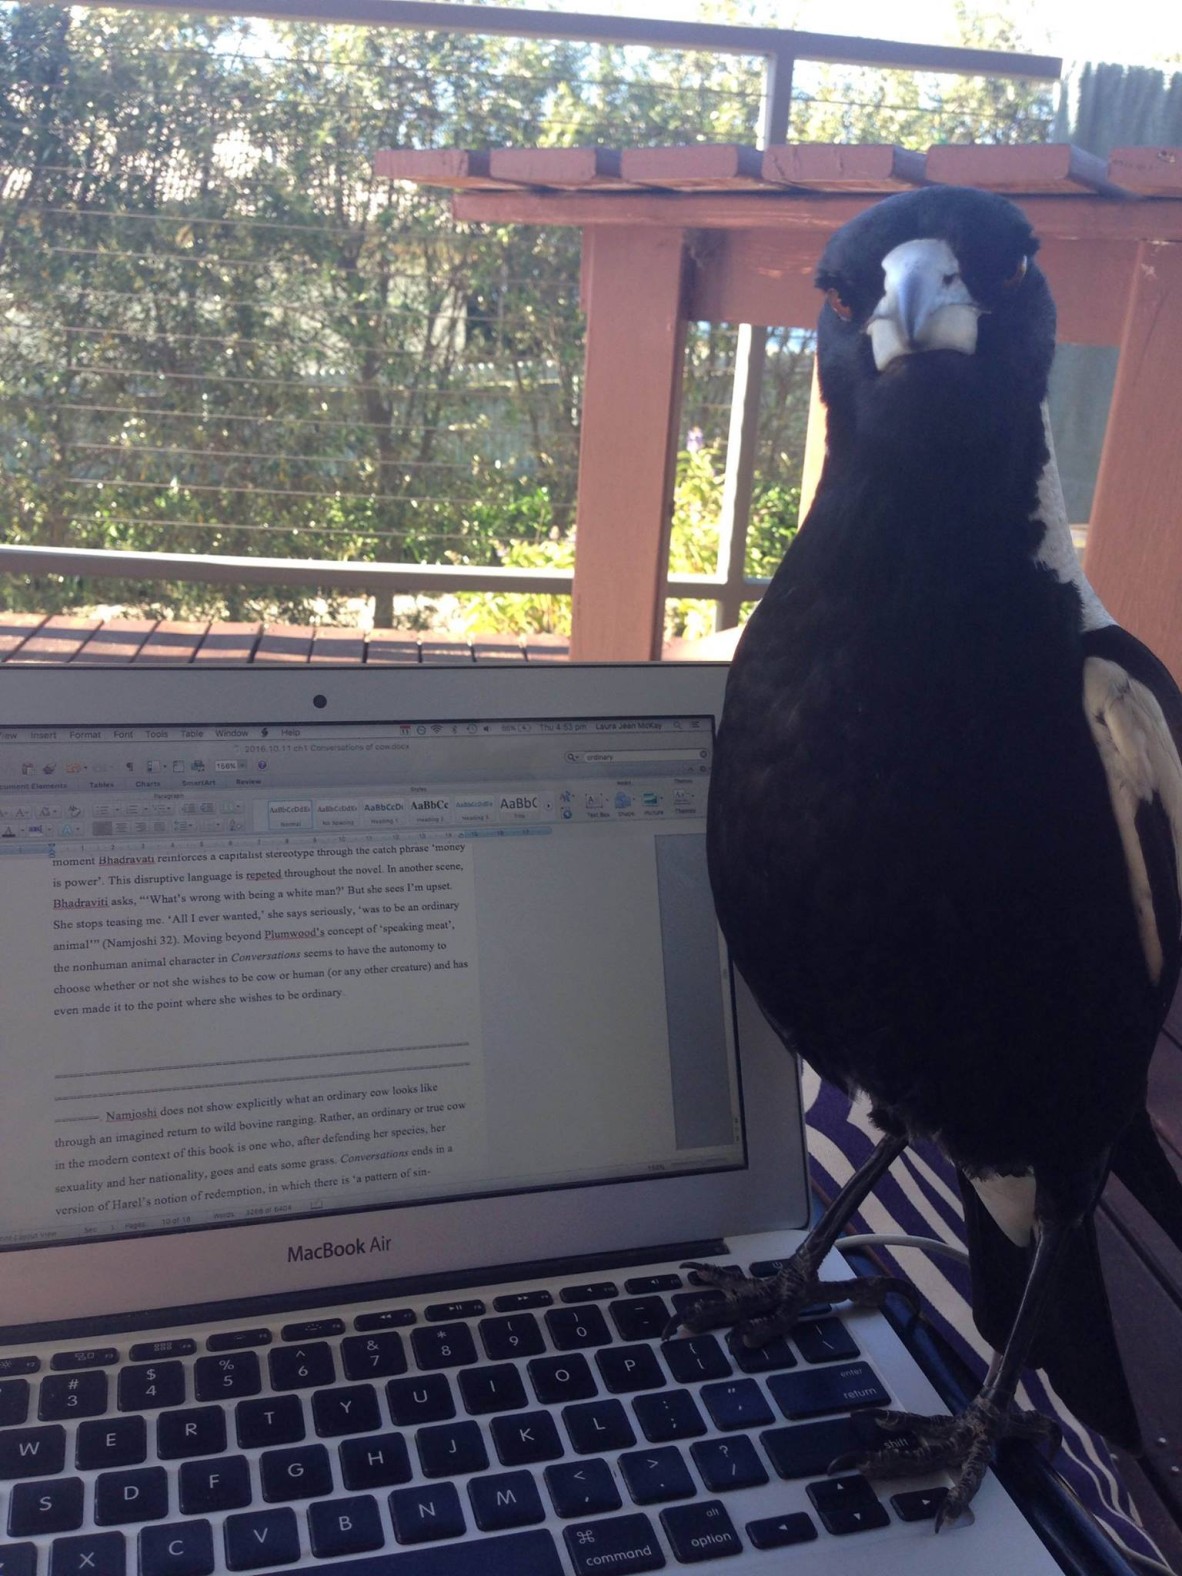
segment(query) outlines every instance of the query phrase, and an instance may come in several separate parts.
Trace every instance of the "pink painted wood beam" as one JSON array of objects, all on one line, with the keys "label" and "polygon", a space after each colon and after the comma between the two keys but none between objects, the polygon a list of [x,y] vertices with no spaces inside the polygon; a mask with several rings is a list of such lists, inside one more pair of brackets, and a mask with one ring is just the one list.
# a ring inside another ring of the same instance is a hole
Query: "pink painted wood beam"
[{"label": "pink painted wood beam", "polygon": [[640,232],[592,227],[584,237],[584,302],[588,313],[577,510],[576,570],[573,598],[571,656],[582,660],[651,660],[660,656],[673,481],[677,444],[685,333],[684,312],[686,257],[684,233],[679,229]]},{"label": "pink painted wood beam", "polygon": [[1182,244],[1144,243],[1138,253],[1089,530],[1085,568],[1112,615],[1155,650],[1182,682],[1182,532],[1179,528],[1182,479],[1182,368],[1177,349],[1182,343]]}]

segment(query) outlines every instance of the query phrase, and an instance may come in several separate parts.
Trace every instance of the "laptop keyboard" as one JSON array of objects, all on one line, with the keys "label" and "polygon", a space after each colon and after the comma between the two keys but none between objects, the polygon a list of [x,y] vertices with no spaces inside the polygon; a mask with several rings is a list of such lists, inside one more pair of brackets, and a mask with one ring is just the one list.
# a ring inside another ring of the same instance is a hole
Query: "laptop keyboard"
[{"label": "laptop keyboard", "polygon": [[337,1316],[221,1327],[42,1353],[17,1348],[0,1361],[0,1576],[209,1576],[328,1561],[344,1576],[583,1576],[713,1562],[746,1551],[776,1550],[775,1570],[791,1547],[933,1517],[943,1491],[935,1478],[880,1490],[856,1474],[827,1476],[828,1463],[867,1440],[874,1425],[857,1411],[892,1400],[858,1345],[857,1316],[847,1323],[824,1306],[810,1311],[789,1336],[758,1350],[733,1349],[720,1333],[661,1341],[669,1316],[705,1296],[678,1271],[662,1269],[609,1280],[559,1282],[446,1301],[411,1299]]}]

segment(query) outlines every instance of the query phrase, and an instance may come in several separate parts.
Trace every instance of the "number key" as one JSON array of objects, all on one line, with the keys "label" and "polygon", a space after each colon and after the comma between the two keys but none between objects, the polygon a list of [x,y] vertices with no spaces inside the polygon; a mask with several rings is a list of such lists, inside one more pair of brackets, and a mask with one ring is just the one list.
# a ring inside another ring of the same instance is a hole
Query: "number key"
[{"label": "number key", "polygon": [[55,1421],[73,1418],[98,1416],[107,1410],[108,1376],[104,1371],[92,1370],[74,1374],[54,1374],[46,1376],[41,1383],[38,1415],[41,1421]]},{"label": "number key", "polygon": [[347,1337],[341,1344],[345,1374],[351,1381],[382,1377],[389,1377],[405,1373],[408,1366],[403,1341],[397,1331],[383,1331],[369,1335]]},{"label": "number key", "polygon": [[132,1365],[122,1369],[118,1379],[118,1405],[120,1410],[135,1412],[183,1405],[186,1399],[184,1368],[179,1360]]},{"label": "number key", "polygon": [[251,1350],[206,1356],[197,1359],[195,1366],[195,1396],[198,1401],[213,1401],[229,1398],[258,1395],[262,1387],[261,1372],[257,1353]]},{"label": "number key", "polygon": [[478,1359],[471,1331],[466,1324],[439,1324],[428,1327],[422,1327],[412,1331],[411,1340],[419,1367],[426,1370],[439,1369],[474,1364]]},{"label": "number key", "polygon": [[331,1385],[336,1378],[332,1350],[326,1342],[313,1342],[294,1346],[277,1347],[268,1353],[272,1386],[277,1390],[291,1390],[315,1386]]}]

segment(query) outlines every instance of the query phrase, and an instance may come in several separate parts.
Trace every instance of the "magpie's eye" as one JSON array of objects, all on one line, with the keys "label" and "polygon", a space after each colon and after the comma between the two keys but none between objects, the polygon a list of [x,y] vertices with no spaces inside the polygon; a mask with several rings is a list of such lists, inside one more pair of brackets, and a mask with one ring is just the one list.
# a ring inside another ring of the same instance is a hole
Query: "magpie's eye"
[{"label": "magpie's eye", "polygon": [[1027,273],[1029,262],[1028,257],[1024,255],[1020,260],[1015,270],[1002,284],[1002,288],[1008,290],[1015,290],[1021,285]]},{"label": "magpie's eye", "polygon": [[826,300],[831,309],[843,320],[848,321],[852,319],[853,313],[852,307],[846,303],[838,289],[830,287],[826,292]]}]

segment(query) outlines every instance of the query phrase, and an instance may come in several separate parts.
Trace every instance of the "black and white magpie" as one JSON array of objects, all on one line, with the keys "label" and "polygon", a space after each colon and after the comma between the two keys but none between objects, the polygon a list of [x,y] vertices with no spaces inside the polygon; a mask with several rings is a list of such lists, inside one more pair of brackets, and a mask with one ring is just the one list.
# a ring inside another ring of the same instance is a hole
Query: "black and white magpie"
[{"label": "black and white magpie", "polygon": [[[1146,1110],[1147,1065],[1178,979],[1182,939],[1182,696],[1161,662],[1110,617],[1079,569],[1064,511],[1045,407],[1056,315],[1027,218],[998,194],[933,187],[883,200],[835,233],[819,264],[818,371],[828,419],[826,459],[813,508],[740,641],[730,676],[709,806],[709,862],[718,915],[735,960],[772,1024],[825,1078],[868,1098],[883,1140],[782,1273],[762,1283],[714,1272],[726,1299],[689,1317],[690,1329],[731,1322],[751,1345],[787,1327],[817,1292],[817,1267],[847,1218],[910,1139],[933,1139],[958,1168],[965,1203],[977,1325],[1000,1354],[979,1394],[959,1419],[904,1419],[919,1438],[915,1451],[871,1453],[856,1464],[875,1475],[943,1465],[955,1474],[943,1520],[965,1512],[998,1439],[1042,1427],[1012,1404],[1022,1365],[1040,1366],[1077,1416],[1129,1448],[1138,1434],[1101,1277],[1091,1212],[1113,1170],[1182,1246],[1182,1187],[1156,1139]],[[855,1282],[853,1297],[880,1300],[889,1282]]]}]

